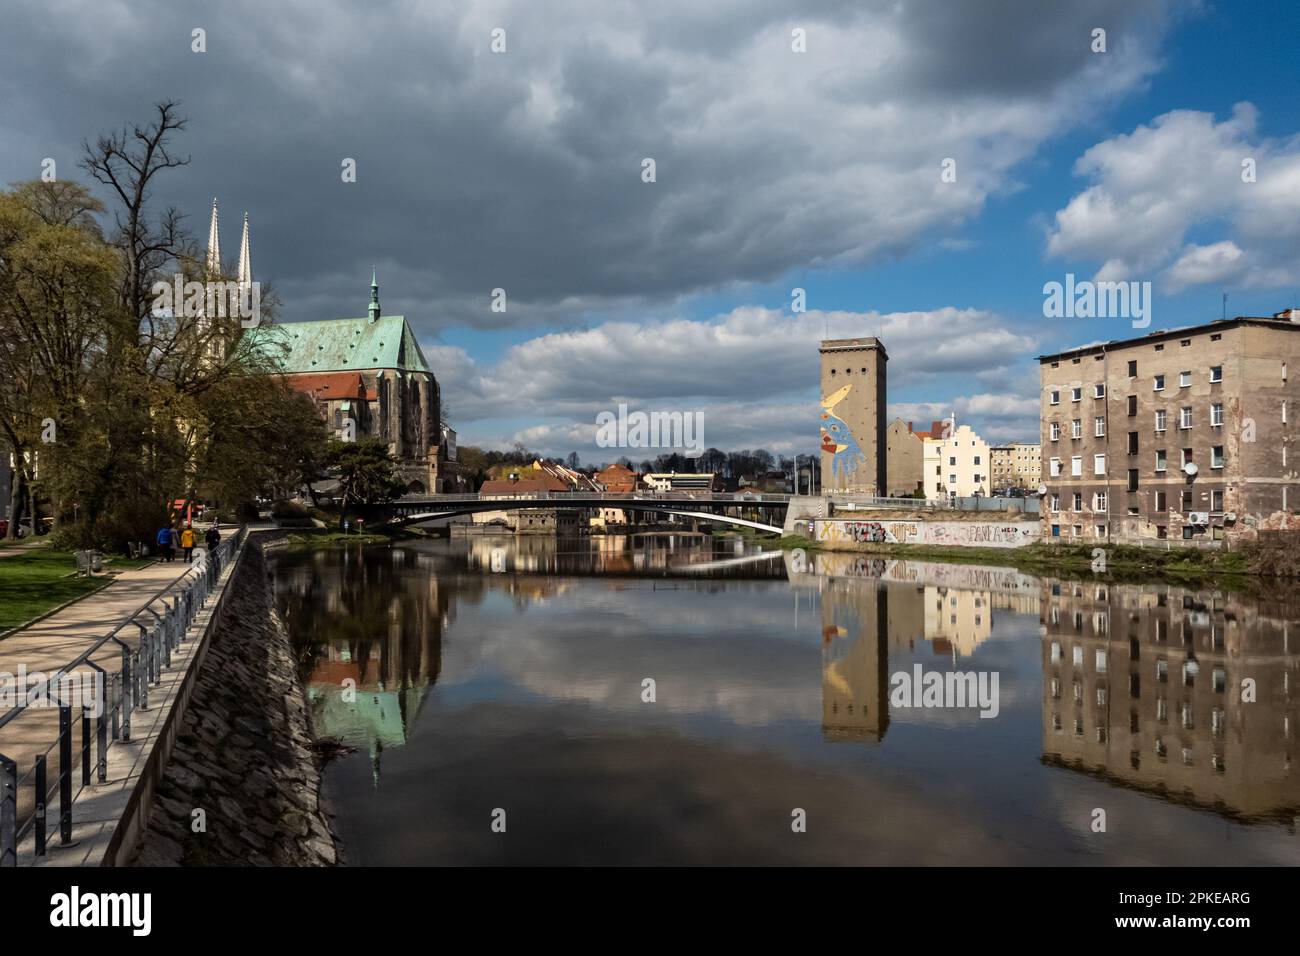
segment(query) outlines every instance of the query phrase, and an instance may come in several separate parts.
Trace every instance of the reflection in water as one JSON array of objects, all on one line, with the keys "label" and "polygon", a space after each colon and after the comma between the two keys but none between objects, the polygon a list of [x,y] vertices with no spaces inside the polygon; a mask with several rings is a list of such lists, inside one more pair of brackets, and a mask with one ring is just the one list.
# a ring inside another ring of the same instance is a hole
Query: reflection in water
[{"label": "reflection in water", "polygon": [[1231,815],[1288,819],[1300,806],[1300,775],[1293,771],[1300,657],[1290,648],[1291,632],[1300,616],[1300,600],[1256,599],[1164,586],[1140,586],[1044,581],[1042,606],[1044,759],[1056,765],[1103,775],[1107,780]]},{"label": "reflection in water", "polygon": [[[997,568],[795,552],[756,559],[752,544],[692,536],[574,539],[481,536],[467,540],[278,556],[273,569],[278,603],[303,658],[318,736],[338,737],[361,751],[332,763],[326,778],[352,860],[375,863],[1081,863],[1298,863],[1292,819],[1300,807],[1291,759],[1297,657],[1288,646],[1295,603],[1166,587],[1064,582]],[[984,721],[975,710],[889,710],[890,675],[913,668],[997,672],[1002,679],[999,717]],[[515,821],[509,840],[492,840],[483,815],[508,804]],[[1095,806],[1104,806],[1124,840],[1097,840],[1088,827]],[[786,837],[791,806],[805,808],[816,825],[795,842]],[[656,702],[642,700],[644,678],[657,682]]]}]

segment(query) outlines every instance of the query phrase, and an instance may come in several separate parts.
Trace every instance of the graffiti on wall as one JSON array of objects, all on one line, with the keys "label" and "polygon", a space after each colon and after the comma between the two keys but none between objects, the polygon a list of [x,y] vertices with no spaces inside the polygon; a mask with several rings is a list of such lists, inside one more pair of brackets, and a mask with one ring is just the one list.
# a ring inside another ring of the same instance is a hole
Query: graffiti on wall
[{"label": "graffiti on wall", "polygon": [[920,521],[820,519],[815,522],[816,540],[825,543],[856,543],[933,544],[957,546],[996,547],[1019,547],[1038,541],[1041,526],[1036,522],[942,522]]}]

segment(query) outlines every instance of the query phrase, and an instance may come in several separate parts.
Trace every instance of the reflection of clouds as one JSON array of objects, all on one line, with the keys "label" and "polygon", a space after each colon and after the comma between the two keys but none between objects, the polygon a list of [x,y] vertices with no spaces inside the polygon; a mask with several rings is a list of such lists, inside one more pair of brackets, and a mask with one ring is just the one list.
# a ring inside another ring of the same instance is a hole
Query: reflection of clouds
[{"label": "reflection of clouds", "polygon": [[[474,679],[482,669],[498,673],[527,691],[552,700],[580,700],[613,711],[645,713],[646,706],[676,714],[718,714],[737,724],[762,725],[784,720],[809,721],[819,719],[821,676],[817,618],[810,612],[796,633],[792,624],[792,600],[784,582],[747,586],[743,600],[729,600],[727,614],[719,616],[717,595],[705,590],[613,589],[608,583],[592,579],[558,597],[543,612],[550,620],[533,630],[518,627],[518,615],[486,605],[462,616],[444,647],[444,686]],[[641,702],[641,680],[647,676],[656,679],[658,701],[652,705]],[[783,619],[791,622],[788,630],[773,629]],[[474,640],[456,640],[458,634],[475,634]]]}]

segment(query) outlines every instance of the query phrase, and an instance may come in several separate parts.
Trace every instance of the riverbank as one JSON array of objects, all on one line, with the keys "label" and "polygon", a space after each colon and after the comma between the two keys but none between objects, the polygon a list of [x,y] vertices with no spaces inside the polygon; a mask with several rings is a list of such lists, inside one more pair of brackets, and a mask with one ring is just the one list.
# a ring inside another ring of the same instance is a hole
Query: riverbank
[{"label": "riverbank", "polygon": [[216,626],[173,751],[156,794],[135,865],[222,865],[331,866],[339,861],[338,849],[329,814],[321,803],[321,765],[314,751],[309,710],[287,634],[273,606],[262,542],[254,541],[247,548]]},{"label": "riverbank", "polygon": [[1119,545],[1104,547],[1104,560],[1093,554],[1097,547],[1035,544],[1019,548],[991,548],[873,543],[828,547],[807,537],[790,535],[780,538],[779,546],[786,550],[796,549],[877,554],[895,557],[1012,567],[1027,573],[1062,576],[1085,575],[1091,577],[1103,576],[1116,581],[1148,581],[1154,576],[1177,582],[1202,581],[1243,589],[1262,580],[1263,572],[1253,568],[1243,552],[1182,549],[1161,550]]}]

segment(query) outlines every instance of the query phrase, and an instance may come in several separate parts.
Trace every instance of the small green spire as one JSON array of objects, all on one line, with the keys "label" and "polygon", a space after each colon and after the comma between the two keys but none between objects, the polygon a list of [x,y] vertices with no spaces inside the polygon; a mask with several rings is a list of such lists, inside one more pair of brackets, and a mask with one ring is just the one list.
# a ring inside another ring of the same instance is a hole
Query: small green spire
[{"label": "small green spire", "polygon": [[368,322],[373,323],[380,317],[380,307],[377,280],[377,271],[372,265],[372,280],[370,301],[368,309]]}]

